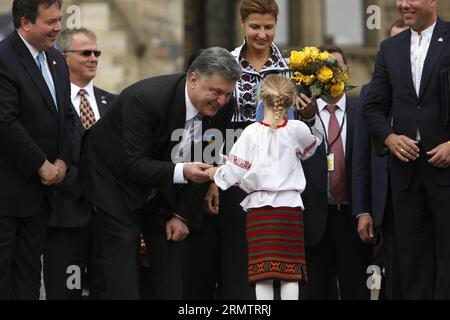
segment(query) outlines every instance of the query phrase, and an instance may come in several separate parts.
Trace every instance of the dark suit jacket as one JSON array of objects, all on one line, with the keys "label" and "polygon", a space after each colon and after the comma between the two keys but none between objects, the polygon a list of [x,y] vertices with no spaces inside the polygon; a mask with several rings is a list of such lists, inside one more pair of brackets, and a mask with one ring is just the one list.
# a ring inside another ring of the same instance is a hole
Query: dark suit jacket
[{"label": "dark suit jacket", "polygon": [[[438,18],[424,66],[419,97],[417,97],[413,83],[410,58],[411,38],[411,31],[407,30],[393,37],[382,42],[380,51],[378,55],[371,85],[364,108],[364,115],[370,133],[379,152],[388,152],[383,143],[389,135],[393,133],[407,136],[412,139],[416,138],[417,127],[420,131],[423,149],[428,152],[441,144],[450,140],[450,125],[445,126],[442,119],[440,71],[444,68],[450,66],[450,23]],[[390,166],[392,189],[403,190],[409,187],[413,173],[414,162],[404,163],[390,155]],[[450,169],[430,168],[431,174],[437,183],[443,185],[450,185]],[[394,119],[393,127],[391,127],[387,119],[391,113]]]},{"label": "dark suit jacket", "polygon": [[[196,185],[191,183],[181,186],[174,185],[173,180],[175,165],[171,160],[171,152],[178,142],[171,140],[172,132],[177,129],[183,129],[185,125],[186,104],[185,97],[186,76],[179,74],[147,79],[129,87],[120,95],[108,112],[85,137],[86,141],[84,146],[80,179],[82,180],[87,197],[97,206],[115,217],[124,223],[135,223],[137,218],[136,214],[147,202],[147,209],[167,219],[176,213],[188,220],[191,230],[201,225],[201,219],[203,215],[202,202],[210,184]],[[203,129],[214,128],[224,130],[232,115],[231,101],[230,105],[223,108],[215,118],[203,118]]]},{"label": "dark suit jacket", "polygon": [[[72,161],[70,164],[70,169],[65,180],[54,188],[53,193],[55,205],[49,217],[49,226],[63,228],[79,228],[85,226],[89,222],[92,211],[92,205],[83,194],[82,186],[76,180],[78,174],[81,143],[85,130],[79,117],[76,117],[76,124],[73,136],[73,152]],[[94,92],[99,111],[101,118],[105,115],[109,107],[115,100],[116,96],[94,86]]]},{"label": "dark suit jacket", "polygon": [[355,112],[355,131],[353,153],[352,199],[353,213],[355,217],[362,213],[370,213],[373,219],[376,228],[381,227],[387,203],[388,189],[388,159],[387,155],[380,155],[377,151],[368,133],[365,121],[363,117],[362,110],[370,84],[362,86],[360,97]]},{"label": "dark suit jacket", "polygon": [[51,188],[44,187],[37,172],[46,159],[52,163],[59,158],[69,164],[72,156],[72,137],[76,115],[71,107],[69,73],[65,60],[57,50],[52,49],[47,52],[47,57],[55,86],[59,111],[55,107],[52,97],[38,66],[28,49],[15,30],[10,36],[0,43],[0,216],[11,217],[30,217],[39,210],[45,191]]},{"label": "dark suit jacket", "polygon": [[[305,190],[302,194],[302,198],[305,206],[304,224],[305,232],[305,244],[308,246],[314,246],[318,244],[323,236],[327,222],[328,210],[328,199],[327,190],[328,178],[327,159],[325,143],[323,141],[314,155],[307,160],[302,162],[307,184]],[[347,97],[347,116],[346,123],[347,127],[346,140],[346,149],[345,153],[346,161],[346,170],[347,192],[350,198],[351,196],[352,157],[353,149],[354,123],[355,115],[355,105]]]}]

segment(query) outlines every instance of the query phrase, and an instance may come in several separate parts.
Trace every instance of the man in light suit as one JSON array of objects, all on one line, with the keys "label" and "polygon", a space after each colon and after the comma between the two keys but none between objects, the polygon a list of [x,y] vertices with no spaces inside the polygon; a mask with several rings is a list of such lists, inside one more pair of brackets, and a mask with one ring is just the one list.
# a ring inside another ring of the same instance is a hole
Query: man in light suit
[{"label": "man in light suit", "polygon": [[[152,220],[147,227],[159,242],[147,243],[150,259],[160,259],[155,271],[162,288],[157,298],[183,298],[182,287],[185,278],[182,264],[171,274],[164,274],[165,270],[176,266],[170,264],[171,259],[183,259],[185,248],[184,242],[190,231],[201,227],[203,216],[203,199],[209,187],[207,170],[211,165],[190,162],[185,156],[195,140],[199,139],[195,129],[198,123],[194,120],[202,115],[203,128],[224,128],[231,117],[232,92],[241,71],[228,50],[218,48],[212,48],[204,51],[194,62],[186,75],[178,74],[146,79],[124,90],[107,113],[85,137],[80,176],[87,196],[97,208],[93,218],[96,241],[101,244],[98,268],[102,270],[103,291],[100,298],[115,299],[139,299],[138,271],[139,241],[139,213]],[[172,136],[175,131],[186,129],[180,145]],[[175,161],[182,152],[181,161]],[[174,277],[173,282],[167,277]]]},{"label": "man in light suit", "polygon": [[[340,297],[345,300],[369,300],[369,291],[366,285],[367,276],[366,270],[370,263],[371,247],[362,243],[357,234],[356,223],[352,215],[351,185],[353,141],[355,121],[355,104],[343,94],[328,103],[320,99],[317,101],[318,111],[315,123],[316,129],[324,134],[324,140],[314,156],[303,163],[307,184],[306,188],[302,196],[306,208],[304,217],[306,254],[308,270],[308,283],[302,290],[302,299],[313,300],[336,299]],[[333,46],[325,46],[320,49],[331,53],[340,65],[346,65],[346,61],[341,49]],[[329,156],[334,157],[333,161],[326,161]],[[329,162],[334,162],[334,168],[329,167]],[[340,285],[336,289],[336,277]],[[334,181],[331,175],[335,175]],[[335,122],[332,126],[333,117]]]},{"label": "man in light suit", "polygon": [[[450,66],[450,24],[437,17],[436,8],[439,0],[417,0],[415,1],[397,1],[397,9],[410,29],[382,43],[377,59],[374,74],[364,107],[364,116],[375,145],[380,153],[389,153],[389,165],[393,198],[395,224],[397,235],[403,299],[450,299],[450,232],[450,143],[450,126],[443,121],[442,109],[440,71]],[[387,119],[391,114],[393,118],[393,127]]]},{"label": "man in light suit", "polygon": [[[66,180],[54,189],[55,206],[50,215],[44,259],[44,277],[47,300],[63,299],[68,300],[77,300],[82,298],[81,284],[86,281],[84,270],[95,257],[91,243],[92,231],[90,222],[93,211],[93,206],[84,195],[80,184],[76,181],[78,170],[82,137],[85,131],[103,116],[114,100],[116,96],[94,86],[93,81],[95,77],[101,51],[98,50],[96,36],[92,31],[83,28],[81,29],[63,30],[57,39],[57,47],[64,55],[70,70],[72,104],[78,115],[73,138],[74,146],[72,159]],[[93,275],[89,279],[91,295],[95,297],[95,269],[91,269],[89,274]],[[93,117],[89,117],[90,113]]]},{"label": "man in light suit", "polygon": [[41,268],[41,257],[44,247],[49,212],[54,208],[53,188],[64,180],[72,155],[72,139],[75,115],[70,105],[70,86],[68,69],[63,57],[53,46],[61,29],[61,0],[14,0],[13,5],[13,12],[15,31],[0,43],[0,288],[0,299],[39,299]]}]

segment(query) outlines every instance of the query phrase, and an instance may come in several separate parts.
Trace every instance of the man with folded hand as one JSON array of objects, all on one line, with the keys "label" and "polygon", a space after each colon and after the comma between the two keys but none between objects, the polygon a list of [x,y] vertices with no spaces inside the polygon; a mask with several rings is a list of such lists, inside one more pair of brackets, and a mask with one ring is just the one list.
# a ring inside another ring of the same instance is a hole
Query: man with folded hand
[{"label": "man with folded hand", "polygon": [[[450,66],[450,23],[438,18],[436,10],[439,0],[417,0],[413,1],[397,1],[397,8],[409,30],[382,42],[377,59],[374,73],[363,111],[368,128],[379,153],[390,153],[389,168],[393,197],[394,215],[398,246],[403,299],[450,299],[450,232],[450,132],[450,126],[444,121],[442,111],[441,70]],[[391,114],[393,118],[393,127],[388,120]]]},{"label": "man with folded hand", "polygon": [[70,105],[70,85],[68,68],[61,54],[53,48],[57,36],[61,30],[61,0],[14,0],[12,5],[15,30],[0,43],[0,288],[0,300],[18,299],[35,300],[39,299],[41,274],[41,257],[44,247],[49,213],[55,204],[52,195],[53,188],[65,179],[72,154],[72,135],[74,127],[75,114]]}]

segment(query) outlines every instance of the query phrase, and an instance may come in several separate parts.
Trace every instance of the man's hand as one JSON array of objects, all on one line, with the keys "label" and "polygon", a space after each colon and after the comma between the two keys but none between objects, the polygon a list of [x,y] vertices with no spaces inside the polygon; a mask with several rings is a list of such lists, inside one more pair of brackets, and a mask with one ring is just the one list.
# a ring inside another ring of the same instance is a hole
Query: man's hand
[{"label": "man's hand", "polygon": [[65,162],[63,160],[57,159],[54,163],[54,164],[58,169],[58,179],[55,183],[55,184],[59,184],[60,183],[65,179],[67,170],[67,166]]},{"label": "man's hand", "polygon": [[209,190],[205,197],[204,202],[204,209],[210,214],[214,215],[218,215],[219,213],[219,191],[217,185],[213,182],[210,186]]},{"label": "man's hand", "polygon": [[373,220],[371,216],[367,214],[365,214],[358,217],[358,225],[357,227],[358,233],[360,237],[363,242],[371,243],[374,239],[375,237]]},{"label": "man's hand", "polygon": [[420,148],[419,150],[418,146],[418,142],[409,138],[405,136],[400,136],[395,134],[391,134],[385,141],[385,145],[389,148],[390,152],[400,160],[404,162],[416,161],[419,157]]},{"label": "man's hand", "polygon": [[176,217],[171,218],[166,224],[166,230],[167,240],[170,241],[180,242],[187,238],[189,234],[189,229],[187,225],[180,219]]},{"label": "man's hand", "polygon": [[199,184],[207,182],[210,180],[207,170],[213,167],[214,166],[202,163],[188,163],[184,165],[183,172],[185,179],[189,180],[195,183]]},{"label": "man's hand", "polygon": [[440,145],[431,151],[427,153],[428,155],[432,157],[428,162],[431,165],[437,168],[445,169],[449,167],[450,167],[450,143],[447,142]]},{"label": "man's hand", "polygon": [[47,160],[46,159],[44,163],[38,171],[39,176],[41,177],[41,181],[43,185],[47,186],[51,186],[59,181],[59,168],[56,166],[52,164]]},{"label": "man's hand", "polygon": [[297,97],[296,108],[300,115],[302,119],[310,119],[315,117],[317,106],[316,100],[311,100],[310,98],[303,94],[301,94],[300,97]]}]

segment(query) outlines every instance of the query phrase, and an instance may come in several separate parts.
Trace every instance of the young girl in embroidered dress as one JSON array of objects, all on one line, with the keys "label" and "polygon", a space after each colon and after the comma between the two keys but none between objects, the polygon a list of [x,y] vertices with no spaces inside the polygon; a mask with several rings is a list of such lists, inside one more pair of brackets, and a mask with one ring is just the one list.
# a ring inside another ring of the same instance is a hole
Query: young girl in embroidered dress
[{"label": "young girl in embroidered dress", "polygon": [[281,299],[286,300],[299,300],[299,283],[304,283],[307,279],[307,273],[304,247],[303,224],[303,204],[301,196],[306,184],[301,161],[312,156],[320,143],[319,138],[313,135],[307,125],[297,120],[286,120],[286,113],[297,100],[294,86],[288,78],[278,75],[270,75],[263,81],[260,91],[260,98],[265,102],[264,121],[253,124],[246,128],[232,149],[225,165],[208,170],[210,175],[220,189],[225,190],[238,184],[248,195],[241,204],[247,214],[248,270],[249,283],[256,283],[256,295],[258,300],[274,300],[273,279],[281,280]]}]

